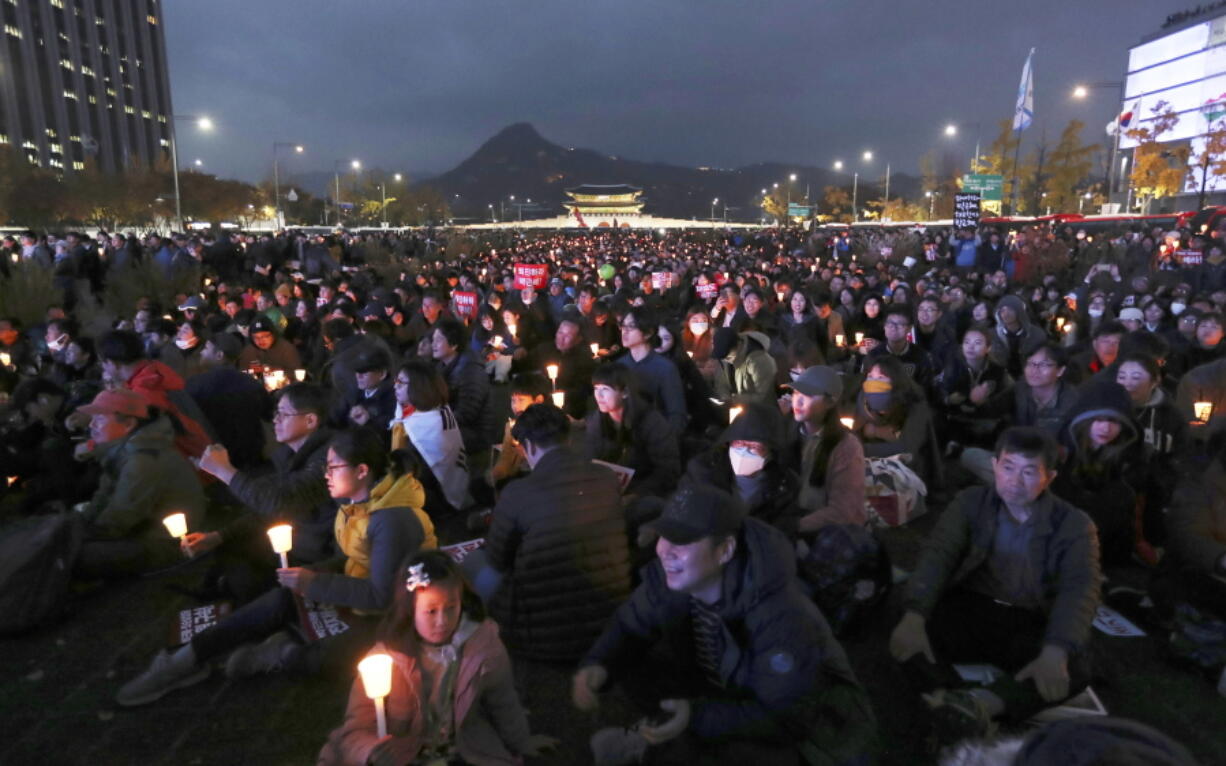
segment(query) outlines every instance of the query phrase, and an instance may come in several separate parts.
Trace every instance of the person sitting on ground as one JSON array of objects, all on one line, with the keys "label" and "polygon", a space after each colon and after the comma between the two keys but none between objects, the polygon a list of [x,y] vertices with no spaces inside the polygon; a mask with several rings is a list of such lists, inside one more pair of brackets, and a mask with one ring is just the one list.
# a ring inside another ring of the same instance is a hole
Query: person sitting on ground
[{"label": "person sitting on ground", "polygon": [[388,430],[390,421],[396,413],[397,407],[391,371],[391,359],[383,350],[375,348],[358,355],[353,361],[356,387],[345,393],[333,414],[334,424],[349,425],[360,427],[368,426],[382,434]]},{"label": "person sitting on ground", "polygon": [[628,352],[618,359],[617,363],[627,367],[634,373],[638,391],[652,407],[660,412],[672,427],[675,434],[684,434],[688,421],[688,413],[686,409],[684,387],[678,370],[672,362],[654,351],[659,344],[658,330],[659,324],[657,313],[648,308],[639,306],[630,309],[620,323],[621,344]]},{"label": "person sitting on ground", "polygon": [[897,455],[910,455],[910,466],[929,488],[940,483],[942,476],[941,453],[937,445],[931,411],[920,388],[907,375],[900,359],[890,355],[873,358],[867,369],[867,374],[856,402],[855,428],[862,441],[865,457],[887,457]]},{"label": "person sitting on ground", "polygon": [[961,447],[990,448],[994,442],[999,423],[992,400],[1012,401],[1011,393],[1012,381],[1006,369],[989,358],[991,329],[974,324],[963,333],[960,347],[950,355],[939,382],[938,391],[946,421],[947,455]]},{"label": "person sitting on ground", "polygon": [[75,566],[75,576],[85,580],[134,575],[173,565],[179,560],[177,541],[167,535],[161,519],[172,512],[184,512],[189,529],[198,527],[204,521],[205,503],[203,488],[190,463],[174,449],[172,424],[167,416],[150,407],[147,399],[138,393],[122,389],[101,391],[90,404],[77,408],[81,414],[90,416],[89,428],[93,449],[87,454],[101,465],[102,478],[92,498],[76,507],[87,525],[84,543]]},{"label": "person sitting on ground", "polygon": [[1061,433],[1064,458],[1052,490],[1060,498],[1087,512],[1095,523],[1103,560],[1109,563],[1126,563],[1134,551],[1149,559],[1153,553],[1136,547],[1144,539],[1137,535],[1139,510],[1137,488],[1144,485],[1146,471],[1143,448],[1133,414],[1132,402],[1126,390],[1115,381],[1083,387]]},{"label": "person sitting on ground", "polygon": [[242,513],[217,531],[190,531],[184,542],[185,553],[192,557],[219,548],[215,578],[224,577],[224,590],[245,603],[275,585],[275,572],[268,554],[268,541],[264,529],[275,520],[283,520],[293,525],[293,546],[289,557],[296,563],[315,564],[337,555],[333,528],[336,506],[329,494],[324,474],[327,448],[334,433],[326,428],[329,393],[312,384],[291,384],[279,392],[273,415],[273,433],[278,445],[272,454],[273,472],[237,467],[224,445],[213,445],[204,451],[197,467],[221,481],[244,507]]},{"label": "person sitting on ground", "polygon": [[280,330],[275,321],[261,314],[251,321],[248,332],[250,344],[244,348],[237,361],[239,369],[247,370],[257,365],[263,368],[283,370],[289,373],[302,367],[301,358],[295,346],[280,335]]},{"label": "person sitting on ground", "polygon": [[263,463],[265,440],[264,424],[269,416],[271,399],[261,383],[236,368],[236,360],[242,349],[242,341],[231,333],[219,332],[204,342],[197,358],[202,370],[186,380],[186,390],[215,429],[220,443],[226,447],[234,465],[240,468],[253,468]]},{"label": "person sitting on ground", "polygon": [[647,405],[634,388],[634,377],[628,368],[617,364],[603,364],[596,369],[591,378],[597,409],[586,417],[583,454],[587,459],[598,460],[632,469],[634,473],[625,489],[627,494],[638,496],[665,496],[674,489],[681,474],[680,454],[677,435],[660,412]]},{"label": "person sitting on ground", "polygon": [[556,377],[555,390],[564,393],[564,410],[569,417],[579,420],[585,416],[590,398],[591,375],[595,364],[590,348],[583,344],[581,324],[576,310],[572,309],[563,314],[552,341],[542,343],[534,350],[531,369],[537,372],[546,373],[550,365],[556,366]]},{"label": "person sitting on ground", "polygon": [[492,426],[492,409],[489,405],[489,379],[481,362],[468,351],[464,342],[464,326],[457,320],[445,317],[435,323],[430,337],[432,356],[447,384],[450,404],[460,428],[467,454],[473,460],[488,449]]},{"label": "person sitting on ground", "polygon": [[[421,508],[425,496],[403,452],[389,456],[379,435],[365,428],[335,434],[328,447],[325,474],[330,495],[341,504],[335,518],[335,539],[343,555],[314,567],[290,567],[276,570],[279,584],[174,650],[160,650],[147,669],[120,688],[115,700],[124,707],[147,705],[172,691],[204,681],[211,672],[213,661],[229,653],[225,675],[232,678],[282,670],[313,671],[326,664],[350,672],[359,653],[371,644],[378,615],[390,605],[398,585],[395,579],[400,562],[413,553],[438,547],[431,522]],[[302,599],[354,610],[343,615],[349,629],[304,647],[292,632],[301,622]]]},{"label": "person sitting on ground", "polygon": [[511,431],[532,472],[506,485],[495,507],[484,550],[490,567],[504,578],[489,603],[512,655],[550,662],[573,662],[588,648],[617,606],[630,593],[630,568],[626,525],[620,502],[617,479],[611,471],[588,461],[566,446],[570,425],[562,411],[550,404],[533,404],[520,415]]},{"label": "person sitting on ground", "polygon": [[[995,445],[994,485],[964,489],[942,515],[926,541],[915,570],[906,584],[903,601],[905,613],[890,637],[890,650],[933,710],[938,736],[948,742],[988,734],[994,720],[1001,717],[1014,725],[1082,690],[1090,678],[1086,653],[1102,585],[1094,522],[1083,512],[1048,491],[1056,475],[1058,445],[1050,435],[1039,429],[1014,427],[1003,432]],[[1005,673],[986,687],[964,690],[950,663],[992,663]]]},{"label": "person sitting on ground", "polygon": [[[603,730],[592,740],[598,756],[612,746],[647,763],[721,764],[734,762],[771,764],[852,763],[867,757],[876,725],[867,697],[824,617],[798,587],[793,553],[784,535],[759,519],[746,518],[743,504],[716,488],[687,483],[670,498],[656,526],[658,558],[643,569],[642,582],[586,654],[573,681],[573,701],[580,710],[593,711],[599,706],[598,694],[612,677],[624,686],[632,701],[651,718],[631,730]],[[652,720],[662,709],[669,718],[658,723]]]},{"label": "person sitting on ground", "polygon": [[361,678],[353,682],[343,725],[332,732],[318,759],[319,766],[362,766],[380,763],[410,764],[431,762],[516,763],[523,756],[533,757],[557,744],[554,738],[532,734],[514,686],[510,660],[493,621],[487,618],[481,600],[466,582],[457,564],[444,553],[432,551],[413,555],[402,570],[391,609],[379,628],[380,641],[371,651],[389,654],[393,663],[391,687],[385,701],[388,735],[379,738],[374,702],[366,695]]},{"label": "person sitting on ground", "polygon": [[721,370],[715,374],[713,389],[716,396],[721,400],[741,404],[757,403],[762,404],[773,404],[775,400],[777,363],[770,353],[771,339],[767,334],[758,330],[756,323],[750,322],[738,336],[735,349],[721,361]]},{"label": "person sitting on ground", "polygon": [[467,458],[458,424],[447,402],[448,392],[446,384],[436,367],[427,360],[411,358],[397,370],[394,380],[394,388],[397,404],[397,415],[390,420],[392,450],[399,450],[411,445],[431,470],[420,477],[426,494],[425,509],[432,518],[467,507],[468,490]]}]

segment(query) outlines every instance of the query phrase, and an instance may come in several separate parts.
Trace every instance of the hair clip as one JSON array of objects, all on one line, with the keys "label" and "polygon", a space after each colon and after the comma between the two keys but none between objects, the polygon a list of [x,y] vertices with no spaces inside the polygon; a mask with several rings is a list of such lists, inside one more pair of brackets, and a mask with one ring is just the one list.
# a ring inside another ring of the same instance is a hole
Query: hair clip
[{"label": "hair clip", "polygon": [[419,588],[430,586],[431,582],[429,575],[424,572],[424,563],[419,563],[409,567],[409,573],[405,583],[405,586],[408,591],[413,592]]}]

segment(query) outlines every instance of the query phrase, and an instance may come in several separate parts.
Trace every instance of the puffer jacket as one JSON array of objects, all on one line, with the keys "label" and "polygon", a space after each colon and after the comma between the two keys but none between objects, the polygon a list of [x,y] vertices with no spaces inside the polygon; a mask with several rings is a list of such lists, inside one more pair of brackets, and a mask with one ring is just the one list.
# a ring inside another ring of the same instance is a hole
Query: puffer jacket
[{"label": "puffer jacket", "polygon": [[491,612],[502,628],[505,642],[516,656],[547,661],[575,661],[600,633],[612,613],[630,592],[630,569],[626,522],[621,507],[617,478],[610,470],[593,464],[565,447],[557,447],[544,454],[529,475],[508,484],[495,507],[485,545],[491,566],[506,576],[491,603]]},{"label": "puffer jacket", "polygon": [[394,592],[397,569],[406,557],[420,550],[435,549],[437,544],[432,522],[422,509],[426,495],[419,481],[410,473],[398,477],[386,476],[373,487],[367,501],[342,505],[337,512],[333,527],[337,543],[344,556],[340,572],[320,571],[310,582],[304,595],[315,601],[349,607],[366,614],[381,611],[390,605]]},{"label": "puffer jacket", "polygon": [[597,411],[590,412],[585,419],[584,450],[585,457],[624,466],[636,471],[626,491],[631,494],[662,496],[672,491],[681,475],[682,468],[677,434],[659,411],[649,407],[645,401],[636,398],[629,401],[626,418],[629,422],[618,428],[608,415]]},{"label": "puffer jacket", "polygon": [[102,468],[102,478],[86,512],[86,519],[90,524],[90,536],[95,539],[116,539],[146,536],[164,540],[166,535],[160,519],[173,511],[185,512],[189,530],[198,530],[203,522],[206,502],[202,486],[191,464],[174,449],[173,430],[168,415],[159,415],[156,419],[139,427],[123,438],[99,446],[94,453]]},{"label": "puffer jacket", "polygon": [[[996,319],[995,334],[991,339],[989,358],[997,364],[1006,368],[1016,380],[1022,377],[1024,357],[1027,352],[1048,339],[1043,329],[1033,323],[1024,301],[1017,295],[1010,294],[1001,297],[996,307]],[[1020,323],[1020,329],[1015,333],[1010,333],[1000,319],[999,312],[1002,307],[1009,307],[1015,312]]]},{"label": "puffer jacket", "polygon": [[493,421],[493,409],[489,403],[490,382],[483,365],[468,351],[459,354],[449,365],[440,365],[440,371],[448,384],[450,405],[460,428],[466,452],[470,456],[476,455],[489,447],[490,437],[494,430]]},{"label": "puffer jacket", "polygon": [[[1035,524],[1029,549],[1048,616],[1044,642],[1063,647],[1071,653],[1085,647],[1100,598],[1101,575],[1098,544],[1093,523],[1086,514],[1049,492],[1045,492],[1035,503]],[[1005,506],[994,488],[979,486],[963,490],[945,511],[926,541],[914,573],[907,583],[904,598],[904,607],[928,618],[944,592],[966,580],[988,561],[994,543],[999,516]]]},{"label": "puffer jacket", "polygon": [[[722,597],[715,608],[722,620],[724,650],[718,672],[726,693],[692,701],[689,732],[706,743],[749,739],[780,744],[795,743],[803,752],[811,748],[828,755],[853,740],[852,729],[876,725],[844,651],[816,606],[799,591],[793,548],[782,533],[756,518],[744,519],[735,557],[722,569]],[[602,664],[614,678],[621,672],[634,672],[634,667],[657,640],[665,642],[676,659],[695,656],[690,595],[669,589],[658,558],[642,569],[642,583],[622,607],[580,664]],[[849,755],[844,751],[827,762],[840,763]],[[839,695],[839,703],[827,704],[832,695]],[[831,730],[829,718],[841,718]]]},{"label": "puffer jacket", "polygon": [[[517,753],[528,747],[529,726],[514,687],[510,660],[499,638],[497,625],[491,619],[475,624],[464,618],[449,646],[458,654],[459,666],[454,687],[453,716],[456,750],[465,762],[477,766],[506,766],[523,763]],[[389,745],[396,763],[414,763],[424,745],[423,680],[420,664],[416,658],[378,643],[372,651],[384,651],[393,659],[392,686],[385,700]],[[375,709],[359,678],[353,683],[343,725],[332,732],[319,757],[318,766],[364,766],[378,743]]]}]

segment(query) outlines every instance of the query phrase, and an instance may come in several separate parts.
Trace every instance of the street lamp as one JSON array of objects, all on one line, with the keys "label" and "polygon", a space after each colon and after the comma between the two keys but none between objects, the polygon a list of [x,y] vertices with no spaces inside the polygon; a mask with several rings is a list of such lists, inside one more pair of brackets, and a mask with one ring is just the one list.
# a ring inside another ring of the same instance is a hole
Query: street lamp
[{"label": "street lamp", "polygon": [[[386,194],[386,181],[380,181],[381,195],[381,223],[384,229],[386,228],[388,223],[386,220],[386,207],[387,203]],[[402,176],[399,172],[393,175],[394,182],[401,182]],[[357,161],[355,160],[355,167],[358,167]]]},{"label": "street lamp", "polygon": [[[891,167],[890,163],[887,163],[885,179],[884,198],[884,203],[888,203],[889,195],[889,189],[891,173]],[[873,159],[873,152],[871,150],[863,152],[863,160],[870,163]],[[883,206],[883,213],[884,211],[884,204]]]},{"label": "street lamp", "polygon": [[955,137],[957,134],[957,126],[953,124],[948,124],[944,130],[944,134],[948,137]]},{"label": "street lamp", "polygon": [[719,198],[714,198],[711,204],[711,220],[713,224],[715,220],[715,208],[719,201]]},{"label": "street lamp", "polygon": [[[339,168],[340,164],[344,160],[334,160],[335,192],[335,196],[334,203],[336,207],[337,217],[337,225],[341,225],[341,215],[339,183]],[[361,169],[361,164],[359,160],[354,159],[350,163],[351,168],[356,172]]]},{"label": "street lamp", "polygon": [[193,163],[196,168],[200,168],[203,167],[203,162],[200,158],[196,158]]},{"label": "street lamp", "polygon": [[1083,100],[1087,98],[1090,90],[1101,89],[1117,89],[1120,106],[1116,107],[1115,128],[1107,182],[1107,201],[1110,202],[1112,194],[1116,191],[1115,160],[1119,150],[1121,127],[1118,122],[1119,116],[1119,109],[1123,108],[1125,83],[1121,81],[1103,81],[1074,86],[1071,94],[1074,99]]},{"label": "street lamp", "polygon": [[288,148],[292,148],[294,152],[300,154],[304,152],[304,146],[292,142],[274,141],[273,147],[274,169],[274,208],[276,223],[279,229],[283,224],[280,203],[279,180],[278,149],[283,147]]},{"label": "street lamp", "polygon": [[843,163],[840,159],[833,162],[833,169],[836,171],[842,171],[843,167]]},{"label": "street lamp", "polygon": [[871,162],[873,158],[873,151],[865,151],[862,156],[862,159],[866,162]]},{"label": "street lamp", "polygon": [[174,123],[179,120],[187,120],[194,121],[198,129],[204,132],[209,132],[213,130],[214,124],[208,116],[185,115],[171,115],[170,126],[170,142],[176,209],[176,219],[179,229],[183,229],[183,221],[181,207],[181,198],[179,180],[179,172],[177,158],[177,142],[176,131]]}]

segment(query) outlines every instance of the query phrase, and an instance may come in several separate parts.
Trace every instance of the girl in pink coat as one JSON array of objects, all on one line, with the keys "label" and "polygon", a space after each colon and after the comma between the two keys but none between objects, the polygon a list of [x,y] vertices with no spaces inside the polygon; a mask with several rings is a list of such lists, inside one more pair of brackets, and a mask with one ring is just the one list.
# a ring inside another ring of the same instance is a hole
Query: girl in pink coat
[{"label": "girl in pink coat", "polygon": [[374,703],[366,695],[360,679],[353,684],[343,725],[332,732],[319,757],[320,766],[359,765],[393,766],[445,764],[460,762],[476,766],[522,764],[522,756],[533,756],[557,743],[552,737],[532,735],[513,684],[510,661],[494,622],[486,618],[479,598],[466,583],[456,563],[445,553],[429,550],[409,559],[392,607],[380,630],[382,641],[372,651],[389,653],[393,660],[392,687],[385,701],[388,737],[378,738]]}]

